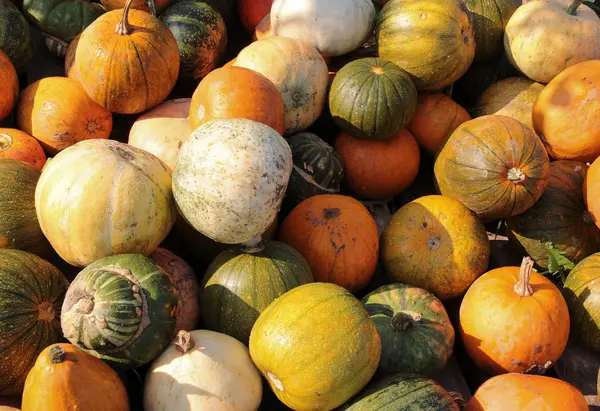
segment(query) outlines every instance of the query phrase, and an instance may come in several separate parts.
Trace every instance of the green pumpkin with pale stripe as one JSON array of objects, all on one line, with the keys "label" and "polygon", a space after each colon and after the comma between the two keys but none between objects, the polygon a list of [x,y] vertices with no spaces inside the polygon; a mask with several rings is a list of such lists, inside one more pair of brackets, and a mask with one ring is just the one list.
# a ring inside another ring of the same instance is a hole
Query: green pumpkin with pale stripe
[{"label": "green pumpkin with pale stripe", "polygon": [[499,58],[504,50],[504,31],[509,19],[516,10],[516,6],[514,0],[465,0],[464,3],[466,7],[472,14],[474,37],[476,46],[474,61],[478,62],[490,60]]},{"label": "green pumpkin with pale stripe", "polygon": [[124,369],[138,367],[152,361],[171,341],[175,329],[176,309],[178,301],[175,289],[168,275],[148,258],[138,254],[123,254],[103,258],[88,266],[79,273],[69,288],[62,307],[61,324],[65,337],[73,344],[117,368]]}]

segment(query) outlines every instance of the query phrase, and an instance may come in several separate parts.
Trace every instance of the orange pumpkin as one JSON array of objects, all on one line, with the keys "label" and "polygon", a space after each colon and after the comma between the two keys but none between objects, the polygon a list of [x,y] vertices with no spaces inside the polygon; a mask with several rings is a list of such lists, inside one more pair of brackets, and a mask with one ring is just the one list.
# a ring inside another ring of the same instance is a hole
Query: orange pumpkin
[{"label": "orange pumpkin", "polygon": [[16,71],[9,57],[0,49],[0,122],[10,115],[18,98],[19,88],[19,84]]},{"label": "orange pumpkin", "polygon": [[9,406],[0,405],[0,411],[20,411],[19,409]]},{"label": "orange pumpkin", "polygon": [[361,289],[367,284],[374,274],[378,258],[379,244],[379,235],[375,221],[365,206],[353,198],[341,195],[327,195],[309,197],[294,208],[281,225],[279,236],[280,240],[293,247],[305,257],[317,282],[330,282],[341,286],[353,292]]},{"label": "orange pumpkin", "polygon": [[435,154],[439,150],[442,145],[459,126],[472,118],[465,109],[444,94],[440,93],[425,93],[419,95],[417,110],[407,127],[415,138],[418,144],[431,154]]},{"label": "orange pumpkin", "polygon": [[76,74],[75,66],[74,64],[76,51],[79,39],[80,39],[81,33],[75,37],[70,43],[67,49],[65,57],[65,76],[79,82],[79,80]]},{"label": "orange pumpkin", "polygon": [[583,192],[586,204],[594,222],[600,229],[600,157],[594,161],[588,169],[585,179]]},{"label": "orange pumpkin", "polygon": [[237,8],[240,19],[243,26],[248,33],[253,33],[257,26],[266,15],[270,13],[273,0],[237,0]]},{"label": "orange pumpkin", "polygon": [[32,84],[23,90],[17,108],[17,124],[20,129],[36,138],[40,142],[47,153],[54,154],[80,141],[87,139],[108,139],[112,130],[112,113],[94,102],[86,93],[79,83],[74,80],[63,77],[46,77]]},{"label": "orange pumpkin", "polygon": [[16,129],[4,128],[0,128],[0,158],[10,158],[26,162],[41,170],[46,162],[46,156],[41,146],[38,141],[28,134]]},{"label": "orange pumpkin", "polygon": [[275,36],[274,30],[271,25],[270,16],[270,12],[258,23],[254,31],[252,39],[254,41],[256,41],[264,39]]},{"label": "orange pumpkin", "polygon": [[[111,10],[122,9],[125,7],[127,0],[101,0],[102,5],[109,11]],[[173,2],[170,0],[151,0],[154,1],[157,16],[159,15]],[[142,10],[149,13],[150,9],[147,4],[145,0],[133,0],[131,7],[134,9]]]},{"label": "orange pumpkin", "polygon": [[280,93],[276,86],[267,78],[261,74],[243,67],[230,66],[220,68],[211,72],[199,84],[192,97],[189,118],[192,131],[208,121],[225,118],[245,118],[265,124],[276,130],[279,134],[283,134],[285,125],[285,114],[284,104]]},{"label": "orange pumpkin", "polygon": [[466,294],[461,304],[459,318],[461,335],[467,352],[476,365],[494,375],[511,372],[543,373],[558,360],[566,347],[570,328],[570,319],[567,305],[558,288],[548,279],[539,273],[532,271],[533,260],[527,256],[520,267],[502,267],[488,272],[475,281]]},{"label": "orange pumpkin", "polygon": [[395,136],[388,140],[367,140],[355,138],[343,131],[337,136],[335,148],[342,158],[344,163],[344,178],[351,190],[360,197],[376,200],[390,198],[407,188],[416,178],[420,163],[420,152],[417,143],[412,135],[402,128]]}]

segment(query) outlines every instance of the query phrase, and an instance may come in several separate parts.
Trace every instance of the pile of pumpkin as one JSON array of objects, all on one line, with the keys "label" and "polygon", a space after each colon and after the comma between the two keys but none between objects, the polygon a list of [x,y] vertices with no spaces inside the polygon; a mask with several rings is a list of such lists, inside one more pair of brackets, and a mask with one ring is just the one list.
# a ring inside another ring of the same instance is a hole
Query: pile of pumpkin
[{"label": "pile of pumpkin", "polygon": [[[130,398],[121,377],[126,370],[144,370],[144,410],[256,410],[261,406],[264,380],[282,404],[294,410],[459,410],[588,410],[584,396],[569,383],[542,375],[561,357],[569,338],[589,350],[600,354],[600,37],[600,17],[580,0],[533,0],[517,7],[512,0],[389,0],[237,0],[217,1],[102,0],[102,4],[80,0],[26,0],[21,4],[0,0],[0,119],[10,126],[0,132],[0,396],[22,396],[22,411],[129,410]],[[469,357],[491,377],[466,404],[435,381],[453,352],[455,328]],[[30,24],[42,31],[47,48],[65,61],[65,77],[47,77],[19,89],[19,75],[32,61]],[[489,227],[500,227],[525,256],[521,265],[490,269]],[[236,26],[241,25],[254,38],[223,66]],[[133,115],[137,118],[124,137],[113,131],[113,122]],[[443,304],[461,299],[460,312],[454,327]],[[165,247],[182,244],[191,265]],[[411,190],[427,194],[406,202],[403,196]],[[426,176],[433,171],[432,189],[417,176]]]}]

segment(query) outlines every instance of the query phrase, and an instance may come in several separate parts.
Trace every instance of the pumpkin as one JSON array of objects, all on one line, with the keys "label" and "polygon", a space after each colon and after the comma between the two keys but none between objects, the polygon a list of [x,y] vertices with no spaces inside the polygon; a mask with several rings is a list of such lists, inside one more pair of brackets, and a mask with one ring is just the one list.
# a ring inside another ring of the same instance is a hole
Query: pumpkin
[{"label": "pumpkin", "polygon": [[583,192],[585,201],[589,212],[596,225],[600,228],[600,160],[595,160],[589,168],[585,178]]},{"label": "pumpkin", "polygon": [[68,287],[68,282],[61,272],[48,262],[32,254],[23,251],[0,248],[0,350],[2,357],[0,364],[0,395],[16,395],[21,394],[27,374],[33,366],[37,356],[48,345],[58,342],[62,337],[59,319],[63,300]]},{"label": "pumpkin", "polygon": [[558,289],[549,279],[532,270],[533,261],[527,256],[520,267],[501,267],[488,272],[475,281],[466,294],[461,304],[459,313],[460,333],[467,352],[476,365],[493,375],[514,372],[522,372],[542,374],[559,359],[565,349],[569,333],[570,322],[568,309],[565,300]]},{"label": "pumpkin", "polygon": [[133,0],[127,0],[124,10],[112,10],[102,15],[82,32],[75,51],[74,65],[78,80],[93,101],[112,112],[123,114],[133,114],[140,113],[156,106],[167,98],[173,88],[178,76],[180,65],[179,51],[176,39],[168,28],[159,20],[144,11],[130,9]]},{"label": "pumpkin", "polygon": [[0,50],[0,122],[7,118],[11,113],[17,101],[19,92],[19,82],[16,71],[11,61],[7,55]]},{"label": "pumpkin", "polygon": [[600,18],[587,6],[582,4],[582,0],[555,0],[551,1],[531,1],[519,7],[507,23],[504,38],[504,45],[508,58],[512,65],[532,80],[542,83],[548,83],[557,75],[569,67],[588,60],[600,59],[600,43],[596,41],[600,36]]},{"label": "pumpkin", "polygon": [[21,411],[18,409],[10,406],[0,405],[0,411]]},{"label": "pumpkin", "polygon": [[591,162],[600,156],[600,129],[596,126],[600,118],[600,100],[591,97],[600,91],[600,60],[593,60],[578,64],[563,71],[550,82],[540,94],[533,107],[533,125],[535,130],[545,143],[549,154],[556,159],[568,159],[585,162]]},{"label": "pumpkin", "polygon": [[570,260],[575,263],[600,249],[600,233],[586,207],[583,196],[583,188],[584,180],[588,167],[583,163],[571,161],[555,161],[550,164],[550,173],[547,186],[542,196],[532,207],[523,213],[506,220],[507,227],[512,235],[540,267],[548,268],[549,251],[546,245],[549,241],[554,248],[560,251]]},{"label": "pumpkin", "polygon": [[372,383],[348,404],[340,409],[344,411],[376,411],[399,410],[430,411],[458,411],[459,409],[452,397],[443,387],[433,380],[414,374],[397,374]]},{"label": "pumpkin", "polygon": [[34,411],[60,411],[82,409],[93,411],[129,411],[129,403],[126,389],[115,371],[102,361],[70,344],[53,344],[41,352],[26,380],[23,396],[23,409]]},{"label": "pumpkin", "polygon": [[153,109],[145,113],[137,119],[131,128],[129,134],[128,144],[146,151],[153,154],[160,159],[172,170],[175,168],[176,160],[180,147],[189,136],[192,130],[188,119],[188,115],[191,102],[189,98],[184,98],[165,101]]},{"label": "pumpkin", "polygon": [[472,13],[474,37],[476,46],[475,51],[475,61],[480,61],[491,60],[499,57],[504,50],[503,44],[504,30],[510,18],[516,10],[516,3],[512,0],[493,0],[489,1],[481,0],[465,0],[464,4],[468,10]]},{"label": "pumpkin", "polygon": [[247,345],[252,327],[261,313],[265,310],[268,305],[291,289],[314,281],[309,265],[299,252],[286,244],[275,241],[260,242],[256,247],[236,246],[221,253],[209,266],[204,277],[202,293],[202,309],[205,325],[209,329],[230,335]]},{"label": "pumpkin", "polygon": [[425,290],[407,285],[397,283],[379,287],[364,297],[361,301],[374,322],[381,338],[382,352],[378,369],[378,373],[385,375],[408,372],[426,375],[433,375],[443,369],[453,350],[455,333],[449,318],[440,300]]},{"label": "pumpkin", "polygon": [[340,190],[340,183],[344,174],[344,164],[339,154],[328,144],[316,135],[308,132],[301,132],[287,139],[291,149],[294,166],[289,183],[286,198],[296,204],[310,197],[321,194],[337,194]]},{"label": "pumpkin", "polygon": [[328,410],[338,407],[360,391],[374,375],[380,358],[381,342],[375,325],[359,301],[345,289],[334,284],[312,283],[297,287],[284,294],[267,307],[260,315],[251,332],[249,348],[252,360],[266,379],[279,400],[292,409],[301,410],[321,409]]},{"label": "pumpkin", "polygon": [[[172,0],[132,0],[131,8],[145,11],[150,13],[151,11],[149,4],[153,3],[155,9],[156,15],[159,15],[171,4]],[[124,9],[128,0],[101,0],[102,5],[109,11],[119,9]]]},{"label": "pumpkin", "polygon": [[274,0],[270,15],[271,24],[275,35],[287,37],[305,41],[316,48],[324,56],[339,56],[353,51],[361,46],[372,31],[375,23],[376,11],[371,0],[330,0],[326,2],[315,0],[308,0],[301,2],[294,0]]},{"label": "pumpkin", "polygon": [[504,410],[536,411],[542,409],[548,411],[588,411],[589,407],[582,393],[570,384],[562,380],[545,376],[511,373],[493,377],[482,384],[465,406],[464,411],[483,411],[495,409]]},{"label": "pumpkin", "polygon": [[71,265],[83,267],[105,256],[126,253],[148,254],[154,251],[166,236],[174,223],[177,214],[171,189],[171,175],[167,167],[155,156],[142,150],[116,141],[95,139],[83,141],[58,154],[45,167],[36,188],[35,199],[37,216],[43,232],[59,255]]},{"label": "pumpkin", "polygon": [[41,146],[38,141],[28,134],[16,129],[0,128],[0,158],[10,158],[26,162],[31,165],[41,170],[46,162],[46,156]]},{"label": "pumpkin", "polygon": [[532,130],[519,121],[500,115],[491,115],[477,118],[463,123],[450,137],[439,153],[434,166],[435,178],[441,194],[456,198],[486,221],[517,215],[527,210],[540,198],[547,184],[549,173],[549,159],[542,143]]},{"label": "pumpkin", "polygon": [[467,71],[473,60],[475,52],[475,44],[470,17],[462,2],[454,0],[442,0],[435,2],[427,0],[391,0],[383,8],[378,17],[376,31],[379,56],[392,62],[412,75],[416,87],[420,90],[440,90],[456,81]]},{"label": "pumpkin", "polygon": [[392,281],[408,284],[422,288],[434,294],[443,301],[462,295],[477,278],[487,270],[490,254],[490,244],[484,225],[474,214],[458,201],[444,196],[432,195],[419,198],[403,206],[395,213],[383,232],[381,239],[381,260]]},{"label": "pumpkin", "polygon": [[176,322],[175,318],[178,301],[176,290],[169,276],[149,258],[139,254],[122,254],[102,258],[91,264],[77,274],[66,294],[61,313],[61,324],[64,335],[74,345],[118,368],[125,369],[141,366],[153,360],[167,345],[173,336]]},{"label": "pumpkin", "polygon": [[283,100],[277,86],[260,73],[241,67],[230,66],[217,69],[206,76],[197,87],[192,97],[189,118],[192,130],[196,129],[204,123],[214,120],[226,118],[244,118],[265,124],[282,135],[285,129],[285,110]]},{"label": "pumpkin", "polygon": [[314,48],[308,44],[301,41],[278,36],[254,42],[241,51],[235,61],[234,66],[243,67],[253,70],[262,74],[275,84],[281,94],[285,109],[285,123],[284,134],[289,135],[302,131],[312,125],[322,112],[327,97],[328,75],[328,69],[324,60]]},{"label": "pumpkin", "polygon": [[408,124],[407,128],[417,141],[418,145],[431,154],[436,154],[453,132],[462,124],[471,119],[469,113],[461,106],[444,94],[440,93],[421,93],[418,98],[418,103],[416,111],[414,115]]},{"label": "pumpkin", "polygon": [[414,137],[406,129],[402,129],[388,141],[374,141],[357,139],[345,132],[341,132],[336,138],[335,149],[340,154],[345,166],[345,181],[353,193],[361,197],[374,200],[387,199],[396,195],[412,184],[418,173],[420,162],[420,150]]},{"label": "pumpkin", "polygon": [[176,341],[172,343],[152,362],[145,381],[143,402],[145,411],[175,411],[212,409],[238,411],[253,411],[258,409],[262,398],[262,383],[260,375],[253,363],[246,347],[241,343],[228,335],[206,330],[196,330],[190,332],[180,331]]},{"label": "pumpkin", "polygon": [[33,56],[33,51],[29,26],[25,18],[18,8],[9,0],[0,0],[0,51],[4,52],[9,58],[14,66],[17,72],[23,72],[25,67]]},{"label": "pumpkin", "polygon": [[65,76],[78,82],[78,79],[75,68],[75,63],[74,65],[75,59],[76,51],[79,39],[81,34],[77,35],[70,43],[65,53]]},{"label": "pumpkin", "polygon": [[489,86],[479,97],[473,110],[475,117],[479,117],[494,114],[507,116],[519,121],[524,124],[533,129],[532,115],[534,104],[544,88],[544,85],[523,77],[512,77],[498,81]]},{"label": "pumpkin", "polygon": [[215,241],[230,244],[244,243],[265,232],[279,211],[292,169],[292,157],[290,148],[283,138],[273,129],[263,124],[246,119],[220,119],[206,123],[194,131],[181,148],[173,175],[173,191],[179,211],[194,228]]},{"label": "pumpkin", "polygon": [[273,0],[237,0],[237,9],[240,20],[245,30],[250,34],[254,33],[256,27],[264,17],[270,13]]},{"label": "pumpkin", "polygon": [[379,235],[376,223],[366,207],[358,201],[348,196],[332,194],[324,194],[308,198],[295,207],[282,223],[280,228],[279,239],[299,251],[307,260],[316,281],[333,283],[346,288],[352,292],[357,291],[365,287],[374,274],[378,258],[379,244]]},{"label": "pumpkin", "polygon": [[227,33],[225,23],[219,13],[205,3],[196,1],[181,1],[168,8],[159,18],[166,25],[173,34],[178,43],[180,56],[180,66],[179,79],[199,81],[211,71],[220,63],[227,45]]},{"label": "pumpkin", "polygon": [[377,58],[364,58],[347,63],[334,77],[329,96],[329,106],[331,114],[336,124],[353,136],[364,139],[385,140],[394,137],[409,121],[415,113],[417,105],[417,93],[415,85],[407,73],[391,62]]}]

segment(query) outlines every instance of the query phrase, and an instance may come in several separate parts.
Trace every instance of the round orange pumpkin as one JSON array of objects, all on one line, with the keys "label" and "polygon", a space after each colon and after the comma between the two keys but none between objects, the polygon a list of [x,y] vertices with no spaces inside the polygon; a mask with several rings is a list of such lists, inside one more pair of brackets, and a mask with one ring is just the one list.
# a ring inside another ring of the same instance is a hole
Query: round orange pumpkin
[{"label": "round orange pumpkin", "polygon": [[585,200],[589,213],[590,213],[595,224],[600,228],[600,158],[594,161],[589,168],[585,177],[583,191]]},{"label": "round orange pumpkin", "polygon": [[283,100],[277,87],[268,78],[257,72],[243,67],[227,66],[213,71],[202,80],[193,94],[190,108],[189,119],[192,131],[208,121],[224,118],[245,118],[265,124],[276,130],[279,134],[283,134],[285,125],[285,112]]},{"label": "round orange pumpkin", "polygon": [[476,365],[494,375],[513,372],[543,373],[558,360],[566,347],[570,328],[570,319],[567,305],[560,291],[549,279],[532,270],[533,260],[527,256],[520,267],[501,267],[488,272],[475,281],[466,294],[461,304],[459,318],[461,335],[467,352]]},{"label": "round orange pumpkin", "polygon": [[416,178],[420,163],[420,152],[417,143],[412,135],[406,129],[402,129],[389,140],[367,140],[355,138],[343,131],[337,136],[335,148],[342,158],[344,165],[344,177],[347,184],[354,193],[361,197],[374,200],[386,199],[394,196],[409,186]]},{"label": "round orange pumpkin", "polygon": [[341,195],[332,195],[326,194],[308,198],[294,208],[281,225],[279,236],[280,240],[293,247],[305,257],[311,268],[315,281],[333,283],[344,287],[350,291],[358,291],[366,285],[374,274],[378,258],[379,244],[379,235],[375,221],[365,206],[353,198]]},{"label": "round orange pumpkin", "polygon": [[19,88],[19,84],[16,71],[9,57],[0,49],[0,122],[10,115],[18,98]]},{"label": "round orange pumpkin", "polygon": [[0,128],[0,158],[10,158],[26,162],[41,170],[46,162],[46,156],[41,146],[38,141],[28,134],[16,129],[4,128]]},{"label": "round orange pumpkin", "polygon": [[111,112],[97,104],[89,97],[79,83],[74,80],[63,77],[46,77],[32,84],[23,90],[17,108],[17,124],[20,129],[34,137],[40,142],[47,153],[54,154],[80,141],[87,139],[108,139],[112,130],[112,116]]},{"label": "round orange pumpkin", "polygon": [[[109,11],[111,10],[122,9],[125,7],[127,0],[101,0],[102,5]],[[155,9],[158,16],[173,2],[170,0],[150,0],[154,1]],[[145,0],[133,0],[132,3],[131,8],[135,9],[142,10],[149,13],[150,9]]]},{"label": "round orange pumpkin", "polygon": [[239,16],[242,24],[246,31],[251,34],[264,17],[270,13],[273,0],[237,0],[237,7]]}]

